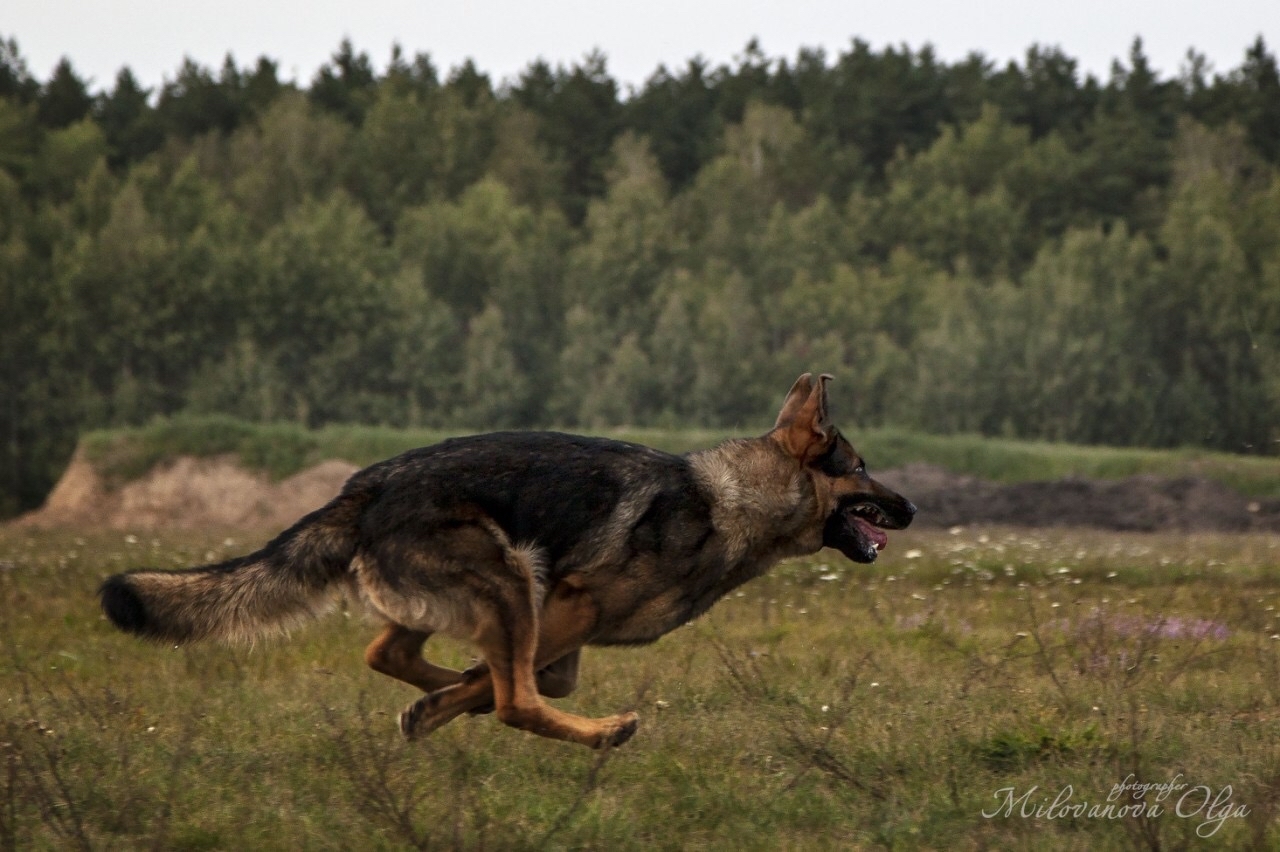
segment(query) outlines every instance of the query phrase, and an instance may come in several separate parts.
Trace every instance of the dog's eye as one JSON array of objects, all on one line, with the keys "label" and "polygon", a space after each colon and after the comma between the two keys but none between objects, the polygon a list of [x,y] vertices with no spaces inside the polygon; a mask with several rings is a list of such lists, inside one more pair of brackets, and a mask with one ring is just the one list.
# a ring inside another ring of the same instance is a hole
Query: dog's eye
[{"label": "dog's eye", "polygon": [[865,475],[867,472],[865,462],[859,461],[857,465],[854,469],[854,473],[860,475]]}]

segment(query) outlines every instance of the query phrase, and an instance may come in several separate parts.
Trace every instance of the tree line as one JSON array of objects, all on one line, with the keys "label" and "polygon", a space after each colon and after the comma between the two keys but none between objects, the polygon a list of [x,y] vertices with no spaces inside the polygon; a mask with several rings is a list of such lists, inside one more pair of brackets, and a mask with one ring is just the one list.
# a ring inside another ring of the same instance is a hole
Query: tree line
[{"label": "tree line", "polygon": [[212,70],[188,61],[156,91],[142,87],[127,68],[96,93],[65,59],[44,82],[32,76],[13,37],[0,43],[0,514],[39,503],[83,430],[187,412],[224,412],[249,420],[465,427],[760,426],[793,378],[804,369],[836,373],[843,423],[1123,445],[1194,445],[1257,453],[1280,452],[1280,79],[1275,58],[1260,36],[1236,68],[1218,73],[1193,52],[1176,78],[1161,78],[1137,42],[1101,81],[1056,48],[1031,47],[1021,62],[940,61],[929,48],[873,48],[857,39],[835,57],[814,49],[775,59],[750,43],[731,64],[658,68],[642,86],[623,92],[598,53],[568,67],[535,62],[515,79],[496,82],[470,62],[442,74],[427,57],[394,50],[384,71],[346,41],[306,86],[283,81],[270,59]]}]

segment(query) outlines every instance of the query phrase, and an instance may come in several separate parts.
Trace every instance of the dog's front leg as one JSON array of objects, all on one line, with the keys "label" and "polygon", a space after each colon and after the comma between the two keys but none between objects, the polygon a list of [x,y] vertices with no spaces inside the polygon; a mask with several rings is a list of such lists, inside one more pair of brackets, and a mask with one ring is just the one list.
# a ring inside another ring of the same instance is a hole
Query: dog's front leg
[{"label": "dog's front leg", "polygon": [[538,691],[541,695],[551,698],[562,698],[571,694],[577,687],[581,649],[575,649],[537,671],[536,680]]}]

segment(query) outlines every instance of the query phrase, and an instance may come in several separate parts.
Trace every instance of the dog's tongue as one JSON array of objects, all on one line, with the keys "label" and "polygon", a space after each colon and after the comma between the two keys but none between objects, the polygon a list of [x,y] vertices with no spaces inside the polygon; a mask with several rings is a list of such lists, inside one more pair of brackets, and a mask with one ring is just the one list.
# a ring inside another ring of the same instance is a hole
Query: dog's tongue
[{"label": "dog's tongue", "polygon": [[879,549],[884,549],[887,545],[888,538],[885,532],[859,516],[853,515],[852,519],[861,533]]}]

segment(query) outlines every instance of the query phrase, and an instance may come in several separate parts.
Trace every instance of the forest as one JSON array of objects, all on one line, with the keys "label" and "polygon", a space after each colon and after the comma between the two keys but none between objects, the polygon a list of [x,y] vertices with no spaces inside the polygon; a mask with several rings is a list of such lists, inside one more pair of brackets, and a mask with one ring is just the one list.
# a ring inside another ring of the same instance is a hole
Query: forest
[{"label": "forest", "polygon": [[1059,49],[1032,45],[1021,61],[999,66],[979,54],[948,64],[927,48],[875,47],[854,38],[838,56],[811,49],[786,58],[766,56],[754,42],[721,67],[694,58],[624,91],[597,52],[568,67],[533,61],[516,79],[495,80],[471,62],[446,71],[394,47],[383,64],[344,41],[307,85],[285,81],[269,58],[211,69],[189,61],[152,91],[125,69],[96,91],[65,59],[42,81],[27,67],[16,36],[0,37],[0,517],[41,502],[84,430],[221,412],[247,421],[460,428],[659,426],[762,428],[798,372],[829,371],[845,428],[882,427],[1124,446],[1195,446],[1258,454],[1280,454],[1280,72],[1264,39],[1242,47],[1239,67],[1219,71],[1192,50],[1176,78],[1154,72],[1139,41],[1099,80]]}]

